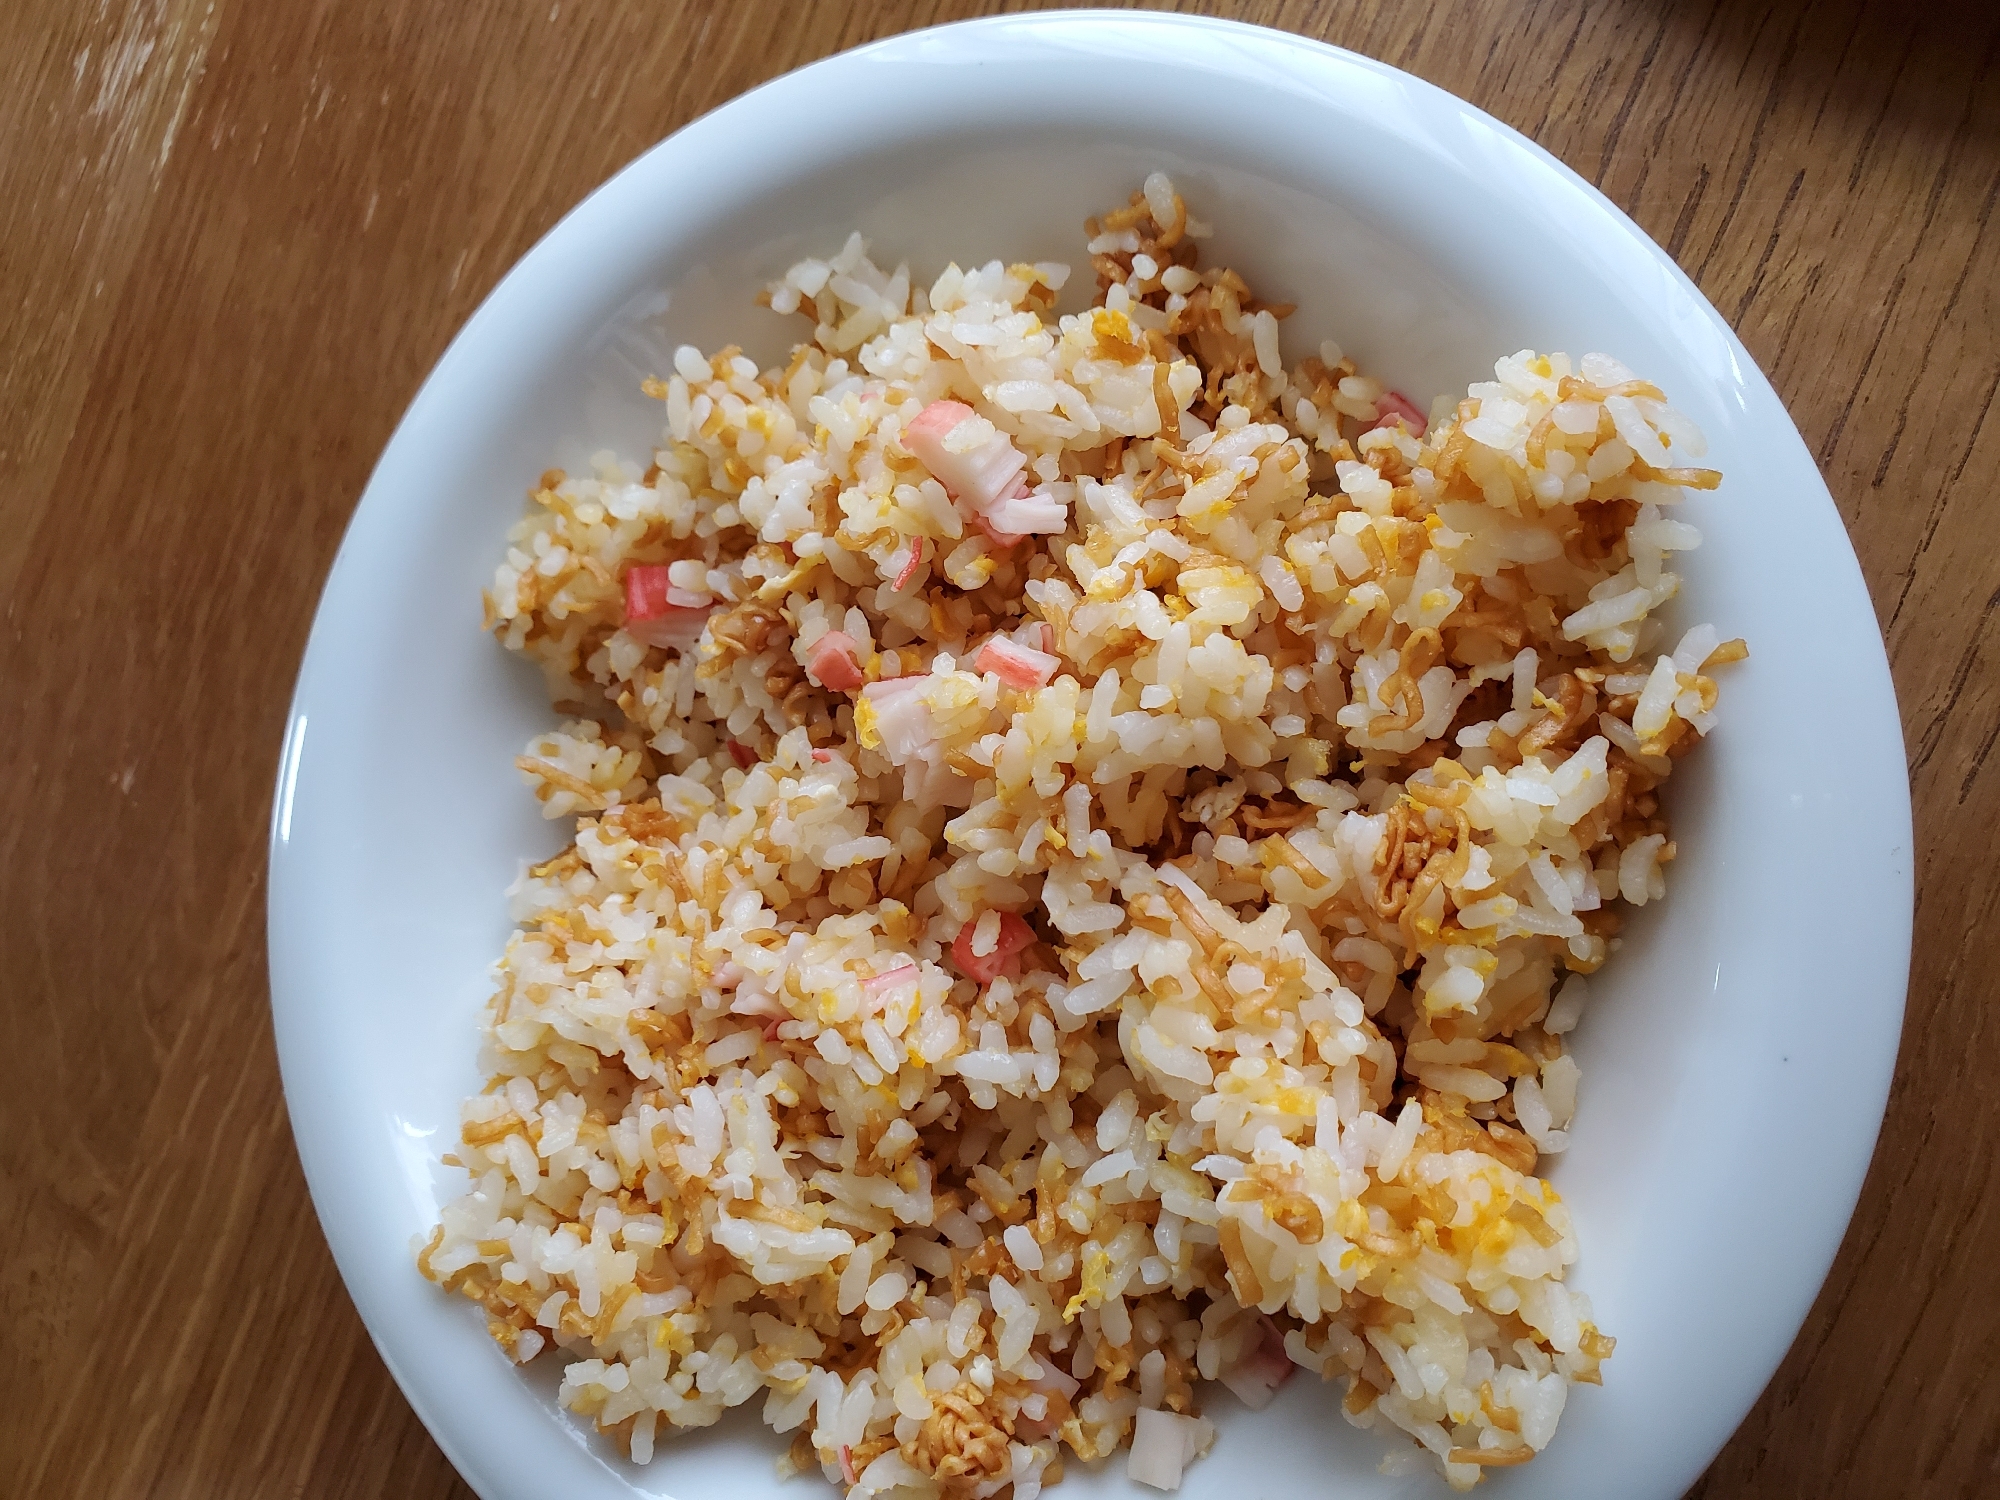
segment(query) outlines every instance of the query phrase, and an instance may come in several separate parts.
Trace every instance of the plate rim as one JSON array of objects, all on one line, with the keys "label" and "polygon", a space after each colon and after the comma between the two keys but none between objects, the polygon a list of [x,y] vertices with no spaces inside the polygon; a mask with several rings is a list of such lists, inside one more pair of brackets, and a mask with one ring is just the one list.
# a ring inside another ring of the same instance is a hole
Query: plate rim
[{"label": "plate rim", "polygon": [[[329,1168],[312,1164],[318,1152],[311,1120],[301,1121],[317,1085],[299,1059],[297,954],[288,952],[291,901],[305,855],[290,845],[289,828],[315,680],[325,675],[327,606],[344,564],[354,567],[356,537],[377,520],[384,474],[451,379],[479,331],[506,316],[542,263],[552,259],[592,209],[690,134],[762,108],[762,96],[874,61],[915,64],[920,49],[993,31],[1050,35],[1092,28],[1091,41],[1101,41],[1103,28],[1172,35],[1177,49],[1189,33],[1222,32],[1243,45],[1294,50],[1330,66],[1357,69],[1417,95],[1427,104],[1478,121],[1507,145],[1552,170],[1667,274],[1682,296],[1726,343],[1749,384],[1762,387],[1804,450],[1783,403],[1733,329],[1680,266],[1601,190],[1541,145],[1466,100],[1388,63],[1298,34],[1222,18],[1151,12],[1062,10],[964,20],[887,37],[816,60],[759,84],[693,119],[638,154],[578,201],[509,268],[451,339],[398,421],[350,517],[320,595],[286,720],[268,843],[267,956],[273,1017],[288,1114],[320,1223],[351,1298],[403,1394],[458,1471],[483,1496],[510,1493],[493,1454],[469,1452],[455,1427],[433,1417],[432,1402],[357,1290],[358,1253],[328,1221],[323,1204]],[[1886,875],[1885,937],[1904,977],[1873,1018],[1876,1028],[1899,1040],[1906,1001],[1914,904],[1914,854],[1907,770],[1900,763],[1891,783],[1900,790],[1887,812],[1904,864]],[[1816,1295],[1849,1228],[1881,1129],[1898,1048],[1891,1046],[1871,1079],[1860,1080],[1870,1148],[1848,1164],[1852,1188],[1832,1195],[1845,1203],[1811,1282]],[[1903,736],[1885,650],[1877,624],[1866,687]],[[1758,1383],[1761,1391],[1801,1327],[1812,1302],[1808,1297]],[[1754,1391],[1693,1469],[1705,1467],[1754,1404]],[[1870,598],[1851,541],[1839,524],[1846,562],[1864,603]],[[1823,475],[1812,465],[1816,494],[1836,523],[1841,519]]]}]

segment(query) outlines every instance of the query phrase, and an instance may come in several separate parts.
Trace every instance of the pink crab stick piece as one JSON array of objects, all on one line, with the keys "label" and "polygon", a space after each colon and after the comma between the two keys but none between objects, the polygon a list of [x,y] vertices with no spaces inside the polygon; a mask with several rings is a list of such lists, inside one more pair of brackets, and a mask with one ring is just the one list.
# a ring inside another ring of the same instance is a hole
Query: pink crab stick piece
[{"label": "pink crab stick piece", "polygon": [[625,628],[632,637],[649,646],[686,650],[699,639],[704,625],[714,606],[713,601],[677,588],[670,582],[668,565],[633,565],[625,574]]},{"label": "pink crab stick piece", "polygon": [[1059,658],[1003,636],[996,636],[987,642],[975,656],[974,665],[979,672],[993,672],[1008,686],[1024,691],[1047,686],[1060,665]]},{"label": "pink crab stick piece", "polygon": [[632,565],[625,574],[625,602],[628,621],[658,617],[669,608],[670,571],[668,565]]},{"label": "pink crab stick piece", "polygon": [[884,751],[893,763],[900,765],[921,756],[937,742],[937,735],[922,690],[931,679],[928,674],[917,674],[901,678],[878,680],[862,688],[862,695],[872,712]]},{"label": "pink crab stick piece", "polygon": [[1034,933],[1024,919],[1014,913],[1001,913],[998,936],[991,952],[979,955],[974,952],[974,942],[978,919],[967,922],[953,943],[951,951],[954,963],[965,976],[983,985],[1004,974],[1011,976],[1019,970],[1018,954],[1034,942]]},{"label": "pink crab stick piece", "polygon": [[975,513],[983,513],[1011,493],[1027,461],[1006,434],[996,430],[978,445],[953,447],[951,436],[964,422],[977,416],[971,407],[961,402],[945,400],[930,403],[903,431],[902,444],[943,484],[955,500]]},{"label": "pink crab stick piece", "polygon": [[966,518],[1000,547],[1011,546],[1033,534],[1061,533],[1069,523],[1068,509],[1043,488],[1031,488],[1023,476],[1026,460],[1005,433],[996,430],[975,445],[951,440],[962,424],[978,415],[965,403],[943,400],[929,404],[903,431],[903,444],[947,489]]},{"label": "pink crab stick piece", "polygon": [[1031,535],[1061,533],[1068,525],[1068,510],[1043,487],[1030,491],[1024,480],[1017,482],[1013,491],[987,511],[972,513],[970,523],[1001,548],[1014,546]]},{"label": "pink crab stick piece", "polygon": [[1389,426],[1400,419],[1413,437],[1422,438],[1427,427],[1427,418],[1411,401],[1399,392],[1391,390],[1379,397],[1376,404],[1378,416],[1371,429]]},{"label": "pink crab stick piece", "polygon": [[1277,1390],[1293,1373],[1295,1366],[1285,1349],[1283,1335],[1270,1318],[1264,1318],[1258,1344],[1238,1363],[1220,1374],[1219,1380],[1253,1410],[1261,1409],[1273,1399]]},{"label": "pink crab stick piece", "polygon": [[815,682],[833,691],[851,691],[864,685],[866,677],[861,665],[858,644],[843,631],[826,631],[809,649],[806,671]]},{"label": "pink crab stick piece", "polygon": [[1018,539],[1033,534],[1051,534],[1063,532],[1069,524],[1069,510],[1044,488],[1029,490],[1022,484],[1014,492],[997,502],[984,513],[980,524],[991,534],[1006,534]]},{"label": "pink crab stick piece", "polygon": [[925,550],[925,538],[919,535],[912,538],[908,557],[893,581],[891,587],[894,592],[901,593],[916,575],[922,564]]},{"label": "pink crab stick piece", "polygon": [[870,977],[863,984],[864,994],[873,999],[908,982],[915,982],[919,977],[919,970],[916,964],[906,963]]},{"label": "pink crab stick piece", "polygon": [[996,527],[984,513],[976,513],[971,518],[971,524],[986,536],[997,546],[1004,549],[1015,545],[1026,539],[1026,533],[1012,533]]}]

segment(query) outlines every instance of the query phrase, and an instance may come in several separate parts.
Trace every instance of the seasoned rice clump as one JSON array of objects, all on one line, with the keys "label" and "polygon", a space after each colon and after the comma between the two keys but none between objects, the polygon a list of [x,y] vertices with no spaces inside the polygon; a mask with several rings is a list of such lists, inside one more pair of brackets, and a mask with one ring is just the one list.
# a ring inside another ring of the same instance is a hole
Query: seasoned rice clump
[{"label": "seasoned rice clump", "polygon": [[1713,487],[1698,431],[1612,358],[1523,352],[1427,419],[1330,345],[1286,368],[1277,307],[1196,255],[1206,231],[1159,175],[1089,231],[1095,305],[1058,317],[1061,265],[949,267],[926,289],[872,264],[859,237],[768,289],[769,307],[812,325],[782,369],[684,347],[659,382],[667,435],[644,470],[601,455],[590,477],[545,474],[486,600],[489,627],[545,669],[563,722],[518,761],[548,817],[577,817],[574,845],[520,879],[481,1062],[492,1082],[466,1105],[454,1163],[472,1178],[418,1257],[424,1274],[484,1305],[493,1336],[519,1362],[559,1346],[563,1400],[644,1463],[665,1437],[751,1400],[791,1445],[780,1470],[815,1466],[852,1495],[1033,1496],[1133,1438],[1132,1476],[1168,1489],[1214,1436],[1199,1412],[1217,1379],[1254,1407],[1297,1367],[1338,1382],[1341,1411],[1463,1490],[1550,1442],[1572,1381],[1595,1383],[1612,1343],[1562,1277],[1579,1253],[1568,1211],[1537,1166],[1565,1146],[1579,1075],[1563,1044],[1627,906],[1660,899],[1673,850],[1656,791],[1712,721],[1715,666],[1744,654],[1704,626],[1669,641],[1653,614],[1677,592],[1671,558],[1700,540],[1674,513],[1686,487]]}]

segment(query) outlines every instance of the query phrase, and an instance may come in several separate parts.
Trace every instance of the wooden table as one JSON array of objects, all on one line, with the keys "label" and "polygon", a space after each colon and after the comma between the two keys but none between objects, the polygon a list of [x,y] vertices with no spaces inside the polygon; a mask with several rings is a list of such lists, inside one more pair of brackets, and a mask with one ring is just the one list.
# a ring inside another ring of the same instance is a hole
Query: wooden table
[{"label": "wooden table", "polygon": [[[262,914],[266,817],[284,710],[319,586],[369,469],[426,370],[501,273],[585,191],[678,124],[778,72],[872,37],[994,8],[978,4],[594,3],[590,1],[18,0],[0,10],[0,665],[0,1038],[0,1492],[33,1497],[436,1497],[469,1494],[415,1420],[369,1344],[319,1236],[287,1129],[267,1016]],[[2000,815],[1999,423],[2000,265],[1989,223],[2000,182],[1999,30],[1988,5],[1729,4],[1729,0],[1307,5],[1246,2],[1202,7],[1323,37],[1434,79],[1541,141],[1634,215],[1730,318],[1789,404],[1850,526],[1895,663],[1918,811],[1920,898],[1908,1028],[1875,1166],[1835,1270],[1778,1377],[1694,1494],[1704,1498],[2000,1494],[2000,1175],[2000,1027],[1989,1010],[2000,949],[1989,835]]]}]

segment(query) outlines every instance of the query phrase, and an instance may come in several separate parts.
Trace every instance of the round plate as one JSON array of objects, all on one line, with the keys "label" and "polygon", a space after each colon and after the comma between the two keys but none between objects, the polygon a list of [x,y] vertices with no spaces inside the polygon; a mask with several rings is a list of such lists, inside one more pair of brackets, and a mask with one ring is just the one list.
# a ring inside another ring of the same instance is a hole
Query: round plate
[{"label": "round plate", "polygon": [[[458,1101],[481,1086],[473,1061],[489,970],[509,930],[502,894],[524,857],[546,857],[563,841],[518,781],[511,757],[552,718],[536,674],[479,631],[479,598],[535,475],[606,446],[641,455],[659,436],[660,409],[637,389],[681,341],[781,357],[790,329],[751,295],[802,253],[832,251],[853,227],[927,280],[948,261],[1083,259],[1081,221],[1163,167],[1217,232],[1207,257],[1240,267],[1262,295],[1300,304],[1285,339],[1295,354],[1326,335],[1421,401],[1489,374],[1494,357],[1522,348],[1608,351],[1658,384],[1705,429],[1725,484],[1686,507],[1708,542],[1686,560],[1682,616],[1750,639],[1753,658],[1727,675],[1719,727],[1671,784],[1678,857],[1667,902],[1639,912],[1574,1041],[1586,1073],[1573,1147],[1552,1172],[1574,1211],[1584,1256],[1572,1275],[1619,1344],[1600,1389],[1578,1388],[1547,1454],[1491,1481],[1494,1495],[1675,1497],[1696,1477],[1751,1404],[1795,1333],[1838,1245],[1868,1162],[1897,1048],[1911,920],[1911,837],[1900,727],[1875,617],[1833,503],[1780,401],[1725,323],[1666,255],[1604,198],[1531,142],[1455,98],[1384,65],[1269,30],[1161,15],[1058,14],[980,22],[892,39],[782,77],[683,129],[590,196],[506,276],[438,363],[380,461],[328,580],[297,687],[273,813],[269,930],[275,1027],[295,1134],[323,1226],[350,1291],[393,1374],[446,1453],[484,1498],[775,1495],[778,1441],[745,1409],[634,1468],[554,1404],[554,1361],[518,1372],[488,1340],[478,1311],[420,1278],[411,1249],[458,1187],[436,1159],[455,1142]],[[1333,1388],[1300,1378],[1257,1415],[1215,1390],[1218,1446],[1188,1473],[1188,1497],[1337,1492],[1354,1497],[1443,1493],[1437,1477],[1379,1475],[1385,1441],[1340,1419]],[[1065,1496],[1133,1493],[1120,1458],[1093,1475],[1073,1464]]]}]

